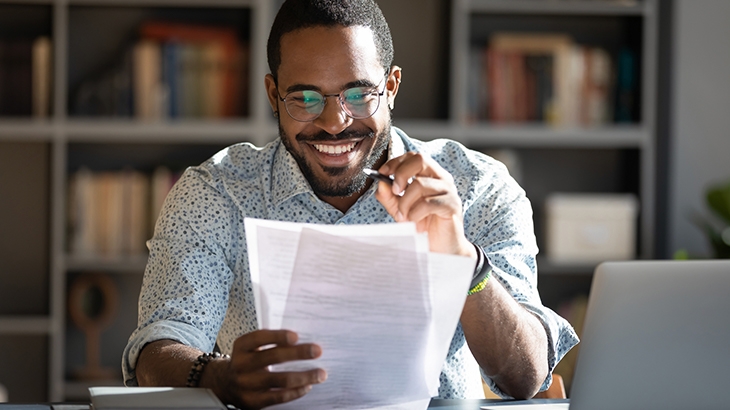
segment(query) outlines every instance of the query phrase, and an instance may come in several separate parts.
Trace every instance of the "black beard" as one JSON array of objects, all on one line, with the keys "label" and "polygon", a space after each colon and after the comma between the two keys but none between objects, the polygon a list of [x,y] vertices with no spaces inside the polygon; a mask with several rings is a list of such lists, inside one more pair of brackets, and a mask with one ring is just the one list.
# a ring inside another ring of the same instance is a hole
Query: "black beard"
[{"label": "black beard", "polygon": [[[348,197],[364,189],[368,181],[366,175],[361,172],[357,172],[354,177],[349,180],[343,180],[339,182],[326,182],[318,179],[315,175],[310,164],[295,148],[286,135],[279,123],[279,133],[283,144],[295,160],[315,194],[320,197]],[[346,130],[338,135],[333,135],[323,132],[313,135],[297,134],[296,141],[332,141],[353,138],[376,138],[376,143],[370,155],[363,160],[358,167],[361,171],[364,168],[372,168],[387,150],[390,137],[390,122],[377,137],[372,131],[363,132]],[[330,176],[334,177],[344,174],[349,168],[343,167],[322,167],[323,171]]]}]

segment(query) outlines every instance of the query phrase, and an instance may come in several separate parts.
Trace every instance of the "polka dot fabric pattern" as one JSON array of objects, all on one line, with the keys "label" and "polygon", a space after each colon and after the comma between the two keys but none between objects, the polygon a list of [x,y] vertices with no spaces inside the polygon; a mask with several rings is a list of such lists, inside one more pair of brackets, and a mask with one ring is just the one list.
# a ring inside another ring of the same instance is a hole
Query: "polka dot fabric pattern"
[{"label": "polka dot fabric pattern", "polygon": [[[133,332],[125,349],[122,364],[126,385],[136,385],[135,366],[141,348],[150,341],[172,339],[207,352],[212,350],[217,343],[223,353],[230,353],[235,338],[256,329],[257,325],[243,221],[245,217],[318,224],[366,224],[395,222],[375,198],[376,183],[344,214],[315,195],[292,157],[278,139],[261,148],[245,143],[230,146],[199,166],[189,168],[170,192],[158,219],[153,238],[148,241],[149,256],[139,300],[138,328]],[[416,151],[430,156],[453,175],[464,209],[465,234],[469,240],[482,246],[493,269],[493,276],[525,307],[541,320],[547,332],[550,371],[578,340],[573,330],[567,322],[542,304],[537,290],[536,255],[537,251],[530,204],[524,193],[500,162],[449,140],[417,141],[394,127],[388,157],[396,157],[407,151]],[[479,376],[480,370],[467,345],[462,330],[457,326],[440,378],[439,398],[483,398]],[[503,395],[490,379],[481,373],[492,389]]]}]

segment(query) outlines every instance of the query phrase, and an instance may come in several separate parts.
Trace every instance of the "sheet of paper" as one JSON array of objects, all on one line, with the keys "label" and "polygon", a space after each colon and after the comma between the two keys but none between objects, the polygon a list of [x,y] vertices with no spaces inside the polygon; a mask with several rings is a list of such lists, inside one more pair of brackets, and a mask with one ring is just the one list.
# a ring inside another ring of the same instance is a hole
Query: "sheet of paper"
[{"label": "sheet of paper", "polygon": [[[334,235],[350,238],[359,242],[378,244],[405,250],[413,250],[413,238],[415,237],[415,251],[420,252],[428,252],[428,237],[424,234],[417,234],[414,223],[359,225],[318,225],[245,218],[246,235],[249,258],[250,271],[259,328],[281,329],[281,314],[283,314],[299,241],[301,230],[305,227]],[[261,271],[267,272],[265,276],[260,275]]]},{"label": "sheet of paper", "polygon": [[[402,228],[396,224],[384,225],[387,232],[364,226],[335,227],[318,225],[280,226],[270,220],[263,224],[246,220],[249,259],[257,258],[257,303],[266,313],[259,318],[266,328],[287,328],[298,332],[302,341],[314,341],[323,347],[323,356],[315,361],[292,362],[274,366],[273,371],[308,369],[319,366],[327,370],[329,379],[302,398],[277,408],[381,408],[426,409],[430,397],[437,394],[439,374],[462,309],[474,266],[474,260],[457,256],[427,253],[428,239],[416,234],[413,226]],[[296,251],[280,249],[296,244]]]},{"label": "sheet of paper", "polygon": [[512,405],[508,404],[500,405],[489,405],[481,406],[480,409],[487,410],[569,410],[569,403],[536,403],[534,404],[522,404]]}]

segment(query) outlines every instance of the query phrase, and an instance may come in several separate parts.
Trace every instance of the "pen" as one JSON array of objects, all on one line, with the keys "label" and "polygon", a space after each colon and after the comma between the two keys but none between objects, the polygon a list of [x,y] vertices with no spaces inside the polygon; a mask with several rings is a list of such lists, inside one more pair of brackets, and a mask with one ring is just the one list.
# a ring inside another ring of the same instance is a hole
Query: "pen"
[{"label": "pen", "polygon": [[375,170],[367,168],[364,168],[363,171],[367,176],[375,180],[377,180],[385,182],[391,185],[395,178],[391,175],[387,175],[383,174]]}]

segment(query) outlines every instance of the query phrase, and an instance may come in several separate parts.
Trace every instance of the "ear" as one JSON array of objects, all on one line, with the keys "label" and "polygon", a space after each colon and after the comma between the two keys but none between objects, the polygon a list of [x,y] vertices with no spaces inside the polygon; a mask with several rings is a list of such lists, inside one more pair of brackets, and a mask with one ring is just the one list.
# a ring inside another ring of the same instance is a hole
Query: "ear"
[{"label": "ear", "polygon": [[399,66],[393,65],[390,70],[386,85],[388,106],[392,110],[395,104],[395,99],[398,92],[402,77],[402,70]]},{"label": "ear", "polygon": [[265,75],[265,86],[270,105],[273,111],[274,115],[278,115],[278,106],[279,96],[277,86],[273,76],[270,74]]}]

